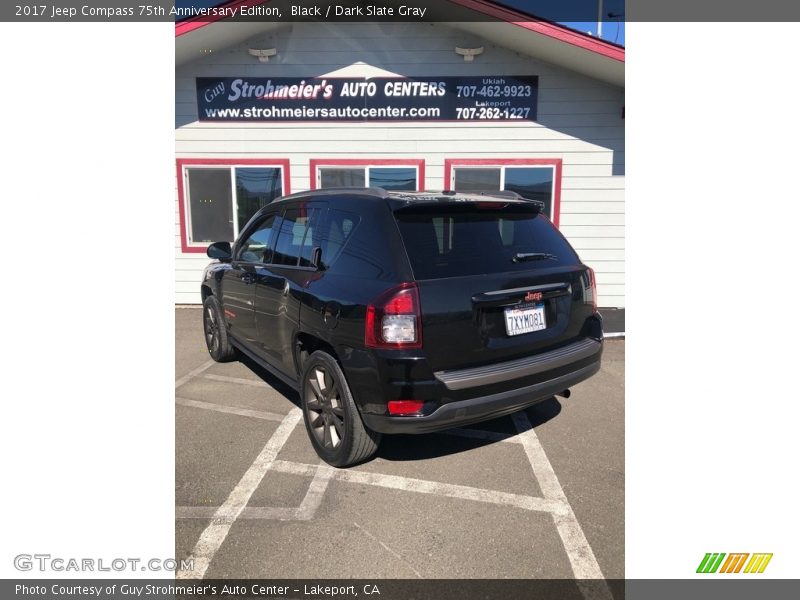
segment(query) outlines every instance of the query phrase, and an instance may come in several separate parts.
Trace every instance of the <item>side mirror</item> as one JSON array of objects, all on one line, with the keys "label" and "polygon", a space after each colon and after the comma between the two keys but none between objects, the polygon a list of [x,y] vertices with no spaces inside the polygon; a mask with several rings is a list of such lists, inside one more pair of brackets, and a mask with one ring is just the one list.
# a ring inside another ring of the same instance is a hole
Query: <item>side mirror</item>
[{"label": "side mirror", "polygon": [[321,247],[317,246],[312,249],[311,258],[311,264],[315,269],[320,270],[322,267],[322,251]]},{"label": "side mirror", "polygon": [[220,242],[216,242],[208,246],[207,251],[207,255],[209,258],[216,259],[223,261],[227,261],[231,260],[232,256],[231,244],[225,240]]}]

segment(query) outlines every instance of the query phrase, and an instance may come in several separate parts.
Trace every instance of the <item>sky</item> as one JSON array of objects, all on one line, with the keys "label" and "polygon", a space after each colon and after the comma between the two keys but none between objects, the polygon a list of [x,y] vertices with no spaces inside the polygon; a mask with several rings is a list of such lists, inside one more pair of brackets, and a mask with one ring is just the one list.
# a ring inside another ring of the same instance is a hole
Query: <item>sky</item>
[{"label": "sky", "polygon": [[[554,21],[576,30],[598,36],[598,26],[597,17],[601,7],[604,20],[600,29],[602,39],[622,45],[625,45],[624,0],[493,0],[497,3],[531,14]],[[607,17],[610,12],[613,16]]]},{"label": "sky", "polygon": [[[607,20],[603,22],[600,32],[602,39],[622,45],[625,45],[624,0],[493,0],[497,3],[559,23],[585,33],[590,33],[594,36],[598,36],[598,9],[602,6],[602,13]],[[176,0],[176,6],[183,7],[193,6],[200,7],[207,7],[226,3],[221,0]],[[612,13],[612,17],[608,18],[608,13]]]}]

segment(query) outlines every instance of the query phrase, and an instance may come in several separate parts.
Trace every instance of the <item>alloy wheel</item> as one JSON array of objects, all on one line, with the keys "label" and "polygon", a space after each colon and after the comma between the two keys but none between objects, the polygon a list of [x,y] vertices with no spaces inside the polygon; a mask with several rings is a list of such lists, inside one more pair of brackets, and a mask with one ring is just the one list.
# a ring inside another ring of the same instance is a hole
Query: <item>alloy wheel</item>
[{"label": "alloy wheel", "polygon": [[208,349],[213,353],[218,350],[220,342],[219,337],[218,324],[213,310],[211,306],[207,306],[205,312],[205,336]]},{"label": "alloy wheel", "polygon": [[323,366],[318,366],[309,371],[305,395],[305,406],[310,427],[318,443],[327,449],[332,450],[340,445],[345,435],[345,428],[344,411],[340,396],[341,392],[338,385],[328,371]]}]

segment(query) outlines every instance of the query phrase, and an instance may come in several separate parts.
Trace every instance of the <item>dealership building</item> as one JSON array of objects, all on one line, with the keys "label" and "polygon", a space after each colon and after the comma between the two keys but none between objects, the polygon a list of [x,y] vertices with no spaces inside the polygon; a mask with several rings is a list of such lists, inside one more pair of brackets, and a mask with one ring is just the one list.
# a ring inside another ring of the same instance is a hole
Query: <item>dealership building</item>
[{"label": "dealership building", "polygon": [[[233,239],[256,210],[283,194],[335,186],[376,186],[402,190],[510,190],[544,202],[546,213],[596,273],[600,308],[625,307],[624,262],[625,209],[624,48],[527,15],[486,0],[452,0],[465,18],[451,22],[233,22],[228,19],[187,20],[176,24],[176,92],[175,105],[176,185],[175,200],[176,304],[201,303],[199,284],[209,242]],[[248,0],[229,1],[228,8],[265,4]]]}]

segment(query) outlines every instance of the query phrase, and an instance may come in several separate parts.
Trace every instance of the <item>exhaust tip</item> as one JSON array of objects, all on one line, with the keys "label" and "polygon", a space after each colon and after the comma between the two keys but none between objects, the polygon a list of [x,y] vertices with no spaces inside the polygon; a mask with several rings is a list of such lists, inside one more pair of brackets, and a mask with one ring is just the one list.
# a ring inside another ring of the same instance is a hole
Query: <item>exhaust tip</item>
[{"label": "exhaust tip", "polygon": [[567,389],[555,394],[558,396],[560,396],[566,399],[570,398],[571,394],[571,390]]}]

